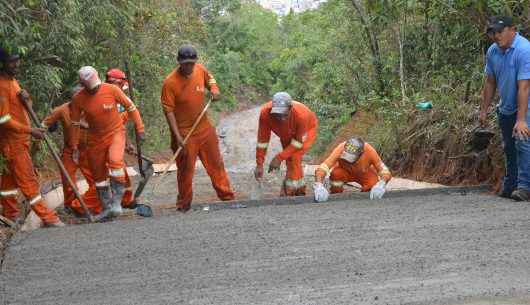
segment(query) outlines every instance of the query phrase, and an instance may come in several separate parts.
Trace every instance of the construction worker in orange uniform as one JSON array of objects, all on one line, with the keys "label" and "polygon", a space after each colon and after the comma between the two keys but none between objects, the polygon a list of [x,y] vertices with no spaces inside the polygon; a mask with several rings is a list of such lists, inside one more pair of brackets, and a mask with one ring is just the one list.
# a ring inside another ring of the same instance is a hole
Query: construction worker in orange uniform
[{"label": "construction worker in orange uniform", "polygon": [[[98,198],[94,180],[88,165],[87,150],[81,148],[81,141],[80,143],[80,155],[79,166],[89,186],[88,190],[83,195],[83,199],[87,207],[92,214],[99,214],[102,210],[102,205]],[[124,91],[128,88],[125,73],[118,69],[112,69],[106,72],[106,83],[112,84],[117,86]],[[132,190],[132,183],[125,167],[125,191],[122,200],[121,206],[124,208],[134,208],[138,205],[134,203],[134,201]],[[77,216],[83,215],[84,211],[79,201],[74,198],[69,206]],[[124,124],[125,126],[128,121],[128,115],[122,105],[118,103],[118,108]],[[83,135],[83,124],[81,124],[81,131]],[[65,207],[67,202],[65,199]]]},{"label": "construction worker in orange uniform", "polygon": [[[79,168],[90,187],[93,187],[94,183],[88,164],[87,141],[87,134],[88,124],[82,119],[80,125],[80,132],[78,150],[79,148],[79,159],[76,163],[73,158],[73,126],[71,118],[71,100],[53,109],[49,115],[45,117],[41,125],[45,128],[50,130],[56,124],[60,122],[63,130],[63,135],[64,145],[61,158],[66,170],[74,183],[77,184],[76,173]],[[71,211],[80,216],[84,214],[84,211],[76,199],[75,194],[72,188],[67,182],[66,178],[61,172],[61,178],[63,187],[64,201],[64,206],[67,211]],[[76,94],[82,89],[80,85],[72,89],[72,96]],[[89,201],[86,206],[94,213],[94,210],[90,208]]]},{"label": "construction worker in orange uniform", "polygon": [[0,76],[0,151],[6,162],[6,167],[3,171],[0,189],[0,202],[3,207],[3,216],[13,221],[17,219],[20,213],[17,203],[17,197],[19,189],[28,201],[32,209],[42,220],[45,226],[60,227],[64,225],[53,210],[47,208],[40,193],[40,187],[29,152],[31,136],[37,139],[43,139],[45,130],[40,128],[31,128],[28,112],[23,104],[25,102],[31,105],[31,101],[28,93],[20,87],[15,77],[18,71],[19,63],[19,56],[10,54],[3,49],[0,49],[0,61],[1,65]]},{"label": "construction worker in orange uniform", "polygon": [[[96,221],[104,220],[109,217],[115,217],[121,215],[122,211],[121,203],[124,195],[127,181],[124,160],[124,154],[126,138],[126,133],[122,118],[118,110],[118,104],[122,105],[129,113],[136,127],[137,137],[141,141],[145,139],[144,126],[139,111],[129,98],[123,93],[121,89],[113,85],[101,82],[97,72],[93,67],[85,66],[79,70],[80,83],[84,88],[73,97],[71,119],[78,127],[82,112],[88,124],[88,158],[91,171],[94,177],[97,193],[104,210],[95,217]],[[74,159],[80,154],[77,149],[79,128],[74,128]]]},{"label": "construction worker in orange uniform", "polygon": [[388,167],[384,164],[376,150],[369,144],[357,137],[353,137],[348,140],[340,144],[333,150],[331,154],[315,171],[315,183],[314,187],[315,199],[318,202],[327,201],[329,194],[323,183],[326,176],[330,174],[330,189],[331,193],[339,193],[343,192],[344,183],[355,182],[361,185],[361,191],[364,192],[370,191],[370,199],[379,199],[383,197],[386,189],[386,184],[390,181],[392,177]]},{"label": "construction worker in orange uniform", "polygon": [[302,163],[302,157],[314,143],[317,137],[318,125],[318,120],[316,114],[303,104],[292,100],[291,96],[285,92],[279,92],[273,95],[272,100],[262,106],[260,114],[258,132],[256,152],[256,163],[255,176],[258,180],[262,178],[264,171],[263,166],[272,131],[279,137],[283,148],[283,151],[276,155],[270,163],[268,172],[280,169],[281,162],[286,161],[287,169],[287,173],[282,185],[281,196],[296,196],[305,195],[306,188]]},{"label": "construction worker in orange uniform", "polygon": [[[125,93],[128,88],[128,81],[126,75],[121,69],[114,68],[107,71],[106,76],[105,82],[114,85],[118,87]],[[132,183],[126,169],[127,166],[125,166],[126,189],[122,201],[122,207],[127,208],[133,208],[134,205],[133,200]],[[129,117],[128,112],[124,109],[122,105],[118,104],[118,109],[122,118],[123,123],[125,127],[128,123]],[[126,152],[130,146],[128,138],[126,136]]]},{"label": "construction worker in orange uniform", "polygon": [[192,183],[197,157],[199,157],[209,176],[219,199],[224,200],[233,200],[234,198],[219,147],[218,137],[215,129],[205,114],[185,144],[183,139],[187,136],[205,106],[204,100],[206,88],[210,91],[212,100],[216,101],[220,99],[220,92],[215,80],[205,67],[196,63],[198,59],[197,51],[190,45],[185,45],[179,48],[177,60],[180,66],[171,72],[166,78],[163,84],[161,96],[162,105],[172,134],[171,141],[171,146],[174,152],[180,147],[182,151],[176,160],[178,187],[177,210],[183,212],[190,210],[193,195]]}]

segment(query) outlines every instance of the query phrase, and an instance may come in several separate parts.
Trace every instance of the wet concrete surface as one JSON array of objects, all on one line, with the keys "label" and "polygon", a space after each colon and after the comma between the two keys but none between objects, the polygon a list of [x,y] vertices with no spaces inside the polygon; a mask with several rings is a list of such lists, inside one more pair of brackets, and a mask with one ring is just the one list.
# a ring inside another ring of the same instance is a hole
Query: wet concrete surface
[{"label": "wet concrete surface", "polygon": [[[253,171],[255,167],[255,150],[257,139],[258,120],[260,111],[259,106],[250,109],[232,114],[222,119],[217,127],[221,151],[230,180],[237,199],[262,198],[273,198],[279,196],[282,182],[285,176],[286,169],[283,163],[279,172],[265,173],[261,186],[254,180]],[[146,202],[155,206],[175,205],[178,192],[175,172],[171,172],[165,178],[153,177],[143,197]],[[194,192],[194,203],[200,203],[216,201],[217,197],[211,185],[210,179],[200,161],[198,160],[193,184]],[[395,177],[388,185],[388,190],[403,190],[438,187],[443,187],[440,185],[410,180]],[[311,164],[311,158],[308,154],[304,161],[305,178],[307,185],[307,193],[311,195],[314,173],[317,164]],[[279,138],[272,134],[266,157],[265,170],[270,161],[281,149]],[[346,192],[358,192],[359,188],[352,184],[352,186],[346,186]]]},{"label": "wet concrete surface", "polygon": [[0,277],[0,304],[293,304],[530,304],[530,205],[484,195],[470,194],[434,195],[388,198],[378,201],[361,199],[326,203],[257,207],[242,209],[225,209],[206,212],[201,210],[152,218],[42,230],[17,234],[11,242]]}]

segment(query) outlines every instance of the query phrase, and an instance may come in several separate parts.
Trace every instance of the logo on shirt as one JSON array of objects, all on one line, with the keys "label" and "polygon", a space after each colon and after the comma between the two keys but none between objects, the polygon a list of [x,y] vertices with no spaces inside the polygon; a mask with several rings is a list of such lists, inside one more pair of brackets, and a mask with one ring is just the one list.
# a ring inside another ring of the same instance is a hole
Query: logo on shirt
[{"label": "logo on shirt", "polygon": [[103,104],[103,108],[106,110],[109,110],[114,108],[114,104]]},{"label": "logo on shirt", "polygon": [[199,92],[205,92],[205,88],[203,86],[197,85],[196,87],[196,91]]}]

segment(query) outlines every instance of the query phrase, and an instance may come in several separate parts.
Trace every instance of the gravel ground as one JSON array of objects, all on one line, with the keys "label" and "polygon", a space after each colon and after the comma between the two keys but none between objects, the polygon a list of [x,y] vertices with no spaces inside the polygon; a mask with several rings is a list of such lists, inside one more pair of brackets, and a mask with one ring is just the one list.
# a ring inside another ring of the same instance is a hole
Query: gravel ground
[{"label": "gravel ground", "polygon": [[328,203],[257,207],[244,209],[225,209],[207,212],[197,211],[160,217],[35,231],[15,235],[8,250],[0,279],[2,286],[0,304],[264,304],[530,304],[530,205],[470,193],[466,195],[441,195],[389,198],[376,202],[361,199]]}]

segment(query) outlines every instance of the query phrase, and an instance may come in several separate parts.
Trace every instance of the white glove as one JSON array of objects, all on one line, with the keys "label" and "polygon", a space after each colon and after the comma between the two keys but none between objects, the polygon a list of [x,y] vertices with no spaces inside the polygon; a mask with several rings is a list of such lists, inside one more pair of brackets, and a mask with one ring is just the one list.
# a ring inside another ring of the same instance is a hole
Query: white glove
[{"label": "white glove", "polygon": [[315,201],[320,202],[324,202],[328,200],[329,196],[329,192],[321,182],[316,182],[314,185],[314,191]]},{"label": "white glove", "polygon": [[381,199],[383,196],[386,190],[386,182],[383,180],[381,180],[375,184],[372,188],[370,194],[370,198],[371,200],[376,199]]}]

